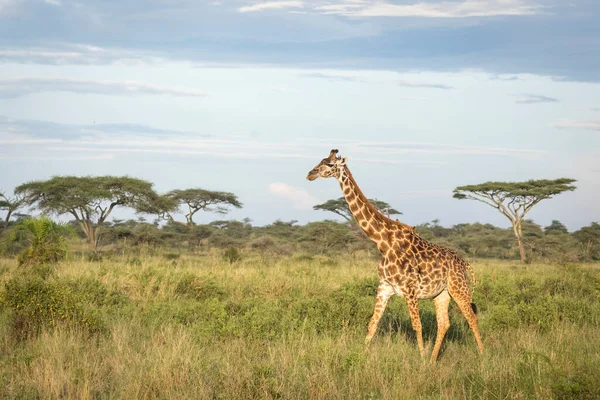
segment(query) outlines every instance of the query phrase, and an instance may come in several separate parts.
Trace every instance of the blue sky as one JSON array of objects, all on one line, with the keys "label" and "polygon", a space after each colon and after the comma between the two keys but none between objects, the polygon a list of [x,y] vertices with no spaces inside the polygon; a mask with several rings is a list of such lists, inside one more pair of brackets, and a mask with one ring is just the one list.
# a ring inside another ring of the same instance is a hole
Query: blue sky
[{"label": "blue sky", "polygon": [[[67,174],[88,175],[125,174],[151,180],[159,191],[194,187],[235,192],[246,206],[229,214],[232,219],[248,217],[261,226],[279,219],[306,222],[334,216],[311,209],[313,205],[342,195],[335,180],[305,181],[306,173],[334,147],[349,158],[349,166],[367,196],[385,200],[404,213],[403,220],[413,225],[438,218],[443,225],[479,221],[508,226],[499,213],[479,203],[452,199],[454,187],[491,180],[514,181],[567,176],[578,179],[577,190],[540,203],[529,215],[542,226],[557,218],[573,230],[600,219],[599,195],[600,147],[600,4],[596,1],[521,0],[395,1],[342,0],[276,1],[132,1],[0,0],[0,189],[9,192],[22,182]],[[222,217],[205,214],[197,222],[205,222]]]}]

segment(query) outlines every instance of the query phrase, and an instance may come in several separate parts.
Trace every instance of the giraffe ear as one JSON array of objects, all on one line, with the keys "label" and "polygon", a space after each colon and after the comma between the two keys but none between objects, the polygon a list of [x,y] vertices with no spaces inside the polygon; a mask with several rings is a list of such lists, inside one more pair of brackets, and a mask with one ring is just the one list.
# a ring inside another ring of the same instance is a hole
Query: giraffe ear
[{"label": "giraffe ear", "polygon": [[330,152],[329,159],[331,160],[335,160],[336,156],[336,155],[338,152],[338,150],[336,149],[332,149]]},{"label": "giraffe ear", "polygon": [[344,166],[346,164],[348,157],[346,156],[347,157],[343,157],[340,162],[340,165]]}]

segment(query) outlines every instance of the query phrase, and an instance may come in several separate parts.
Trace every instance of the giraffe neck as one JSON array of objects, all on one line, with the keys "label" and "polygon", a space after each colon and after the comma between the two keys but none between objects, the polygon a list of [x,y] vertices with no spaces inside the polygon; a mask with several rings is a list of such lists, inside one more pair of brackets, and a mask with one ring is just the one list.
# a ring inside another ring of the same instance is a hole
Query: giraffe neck
[{"label": "giraffe neck", "polygon": [[357,184],[352,175],[349,169],[345,166],[338,180],[347,203],[352,214],[358,224],[371,240],[376,241],[380,240],[380,232],[388,227],[393,222],[386,217],[370,203]]}]

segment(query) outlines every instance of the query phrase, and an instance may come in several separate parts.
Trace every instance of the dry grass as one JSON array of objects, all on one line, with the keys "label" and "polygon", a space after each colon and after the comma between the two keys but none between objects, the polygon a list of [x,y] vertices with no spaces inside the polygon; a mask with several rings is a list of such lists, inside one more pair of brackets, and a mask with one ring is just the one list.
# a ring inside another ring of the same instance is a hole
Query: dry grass
[{"label": "dry grass", "polygon": [[[94,281],[120,301],[97,304],[107,330],[92,335],[75,327],[44,328],[39,335],[20,341],[15,339],[11,320],[13,310],[5,303],[0,309],[0,398],[89,398],[234,399],[257,398],[308,399],[446,399],[469,398],[504,399],[600,398],[598,375],[600,368],[600,268],[596,265],[571,266],[531,265],[522,266],[512,262],[474,261],[474,268],[481,283],[476,294],[486,352],[479,357],[473,338],[456,306],[451,311],[452,325],[437,365],[420,359],[402,298],[392,300],[372,346],[366,352],[362,344],[374,297],[370,293],[377,263],[365,258],[285,258],[265,260],[256,255],[230,266],[214,254],[201,257],[183,257],[173,262],[162,257],[142,258],[136,263],[124,258],[93,263],[71,260],[60,265],[49,281],[78,283]],[[426,340],[430,350],[436,329],[430,301],[423,301],[421,306]],[[0,281],[6,282],[21,273],[12,260],[0,260]],[[510,302],[500,305],[505,293]],[[542,315],[547,322],[535,320]]]}]

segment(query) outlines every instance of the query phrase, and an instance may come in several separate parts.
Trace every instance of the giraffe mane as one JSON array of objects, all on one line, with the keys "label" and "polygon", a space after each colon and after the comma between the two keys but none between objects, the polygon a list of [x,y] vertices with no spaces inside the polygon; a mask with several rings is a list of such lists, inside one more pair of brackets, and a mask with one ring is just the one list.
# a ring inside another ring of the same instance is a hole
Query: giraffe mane
[{"label": "giraffe mane", "polygon": [[346,173],[349,179],[353,181],[355,189],[356,195],[362,199],[365,205],[373,215],[375,217],[379,219],[387,225],[390,225],[394,223],[394,221],[384,215],[375,207],[371,203],[368,199],[364,194],[356,182],[352,174],[347,166],[344,166],[344,170]]}]

